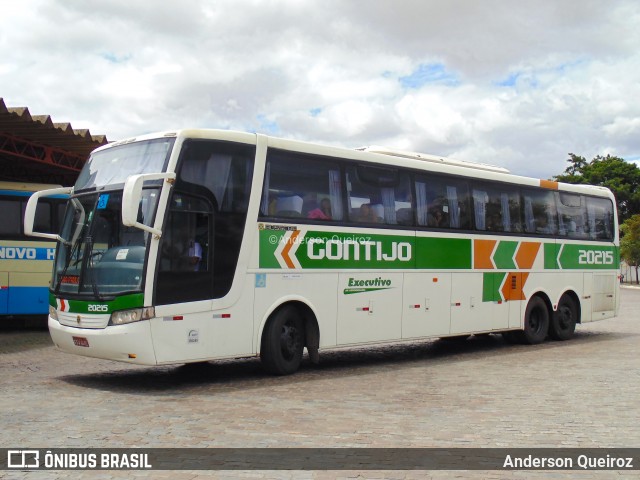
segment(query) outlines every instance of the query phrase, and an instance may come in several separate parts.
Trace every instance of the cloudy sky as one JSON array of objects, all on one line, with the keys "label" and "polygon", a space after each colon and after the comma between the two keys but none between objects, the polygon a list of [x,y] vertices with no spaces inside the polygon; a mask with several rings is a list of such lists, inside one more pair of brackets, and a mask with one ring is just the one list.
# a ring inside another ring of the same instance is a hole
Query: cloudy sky
[{"label": "cloudy sky", "polygon": [[0,0],[0,95],[8,106],[28,106],[32,114],[50,114],[56,122],[67,121],[113,140],[154,131],[190,127],[220,128],[255,132],[351,148],[374,144],[506,166],[514,173],[544,178],[563,172],[569,151],[587,157],[610,154],[632,161],[640,161],[640,3],[635,0],[498,1],[494,0],[197,0],[164,1],[120,0],[91,1],[79,0]]}]

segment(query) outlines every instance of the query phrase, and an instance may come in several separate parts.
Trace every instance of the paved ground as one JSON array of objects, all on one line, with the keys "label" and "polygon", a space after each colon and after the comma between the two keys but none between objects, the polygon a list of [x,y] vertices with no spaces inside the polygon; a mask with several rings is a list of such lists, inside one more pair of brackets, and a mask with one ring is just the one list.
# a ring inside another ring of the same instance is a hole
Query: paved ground
[{"label": "paved ground", "polygon": [[[474,337],[460,345],[436,341],[389,347],[325,353],[318,368],[306,363],[295,376],[277,378],[264,375],[257,359],[210,363],[199,367],[146,368],[68,355],[55,351],[45,330],[0,330],[0,447],[445,447],[640,447],[640,289],[625,288],[622,292],[622,310],[619,318],[578,327],[576,338],[568,342],[548,342],[538,346],[508,346],[499,336]],[[283,471],[157,472],[0,472],[0,477],[17,478],[289,478],[574,478],[577,474],[544,472],[455,472],[387,471],[289,472]],[[635,478],[633,472],[581,472],[580,478]]]}]

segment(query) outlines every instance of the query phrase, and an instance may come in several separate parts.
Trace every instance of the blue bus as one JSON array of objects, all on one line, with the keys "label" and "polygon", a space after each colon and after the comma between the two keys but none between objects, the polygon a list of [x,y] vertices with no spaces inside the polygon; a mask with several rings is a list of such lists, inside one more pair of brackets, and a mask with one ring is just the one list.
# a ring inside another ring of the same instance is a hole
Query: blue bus
[{"label": "blue bus", "polygon": [[[55,253],[55,242],[36,239],[24,235],[23,223],[24,213],[28,199],[36,191],[57,187],[56,185],[10,182],[0,182],[0,210],[2,214],[0,222],[0,316],[44,315],[48,312],[49,298],[49,286]],[[39,225],[39,231],[53,233],[59,231],[60,223],[64,217],[67,196],[61,195],[44,199],[38,203],[35,223]]]}]

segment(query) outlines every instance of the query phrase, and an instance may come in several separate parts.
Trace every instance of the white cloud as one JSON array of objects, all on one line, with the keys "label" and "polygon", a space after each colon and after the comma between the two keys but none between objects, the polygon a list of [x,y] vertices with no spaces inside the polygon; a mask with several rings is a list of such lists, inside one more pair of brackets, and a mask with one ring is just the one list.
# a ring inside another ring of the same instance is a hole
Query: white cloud
[{"label": "white cloud", "polygon": [[115,139],[151,131],[185,127],[228,128],[272,133],[286,137],[352,147],[375,144],[503,165],[518,173],[547,178],[563,171],[568,151],[590,157],[609,153],[636,159],[640,153],[640,107],[635,100],[640,95],[640,8],[634,0],[596,1],[417,0],[391,1],[236,0],[163,2],[48,0],[24,2],[2,0],[3,28],[0,32],[0,94],[10,106],[28,106],[34,114],[51,114],[56,121],[71,121],[76,128],[87,128]]}]

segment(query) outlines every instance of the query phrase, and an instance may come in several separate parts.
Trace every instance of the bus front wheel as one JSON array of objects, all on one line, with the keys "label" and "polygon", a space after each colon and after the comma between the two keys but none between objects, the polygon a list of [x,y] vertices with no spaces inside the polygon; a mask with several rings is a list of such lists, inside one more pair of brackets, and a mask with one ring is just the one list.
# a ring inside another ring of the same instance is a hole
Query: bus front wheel
[{"label": "bus front wheel", "polygon": [[550,317],[546,302],[540,296],[535,296],[530,299],[527,305],[525,313],[523,330],[517,332],[522,343],[529,344],[537,344],[541,343],[546,339],[549,329]]},{"label": "bus front wheel", "polygon": [[570,296],[566,294],[561,297],[556,311],[551,319],[549,330],[550,337],[556,340],[569,340],[574,334],[578,316],[578,307],[574,299]]},{"label": "bus front wheel", "polygon": [[261,361],[268,372],[278,375],[286,375],[294,373],[299,367],[302,359],[304,346],[304,323],[298,310],[290,304],[278,310],[269,320],[263,333],[261,345]]}]

